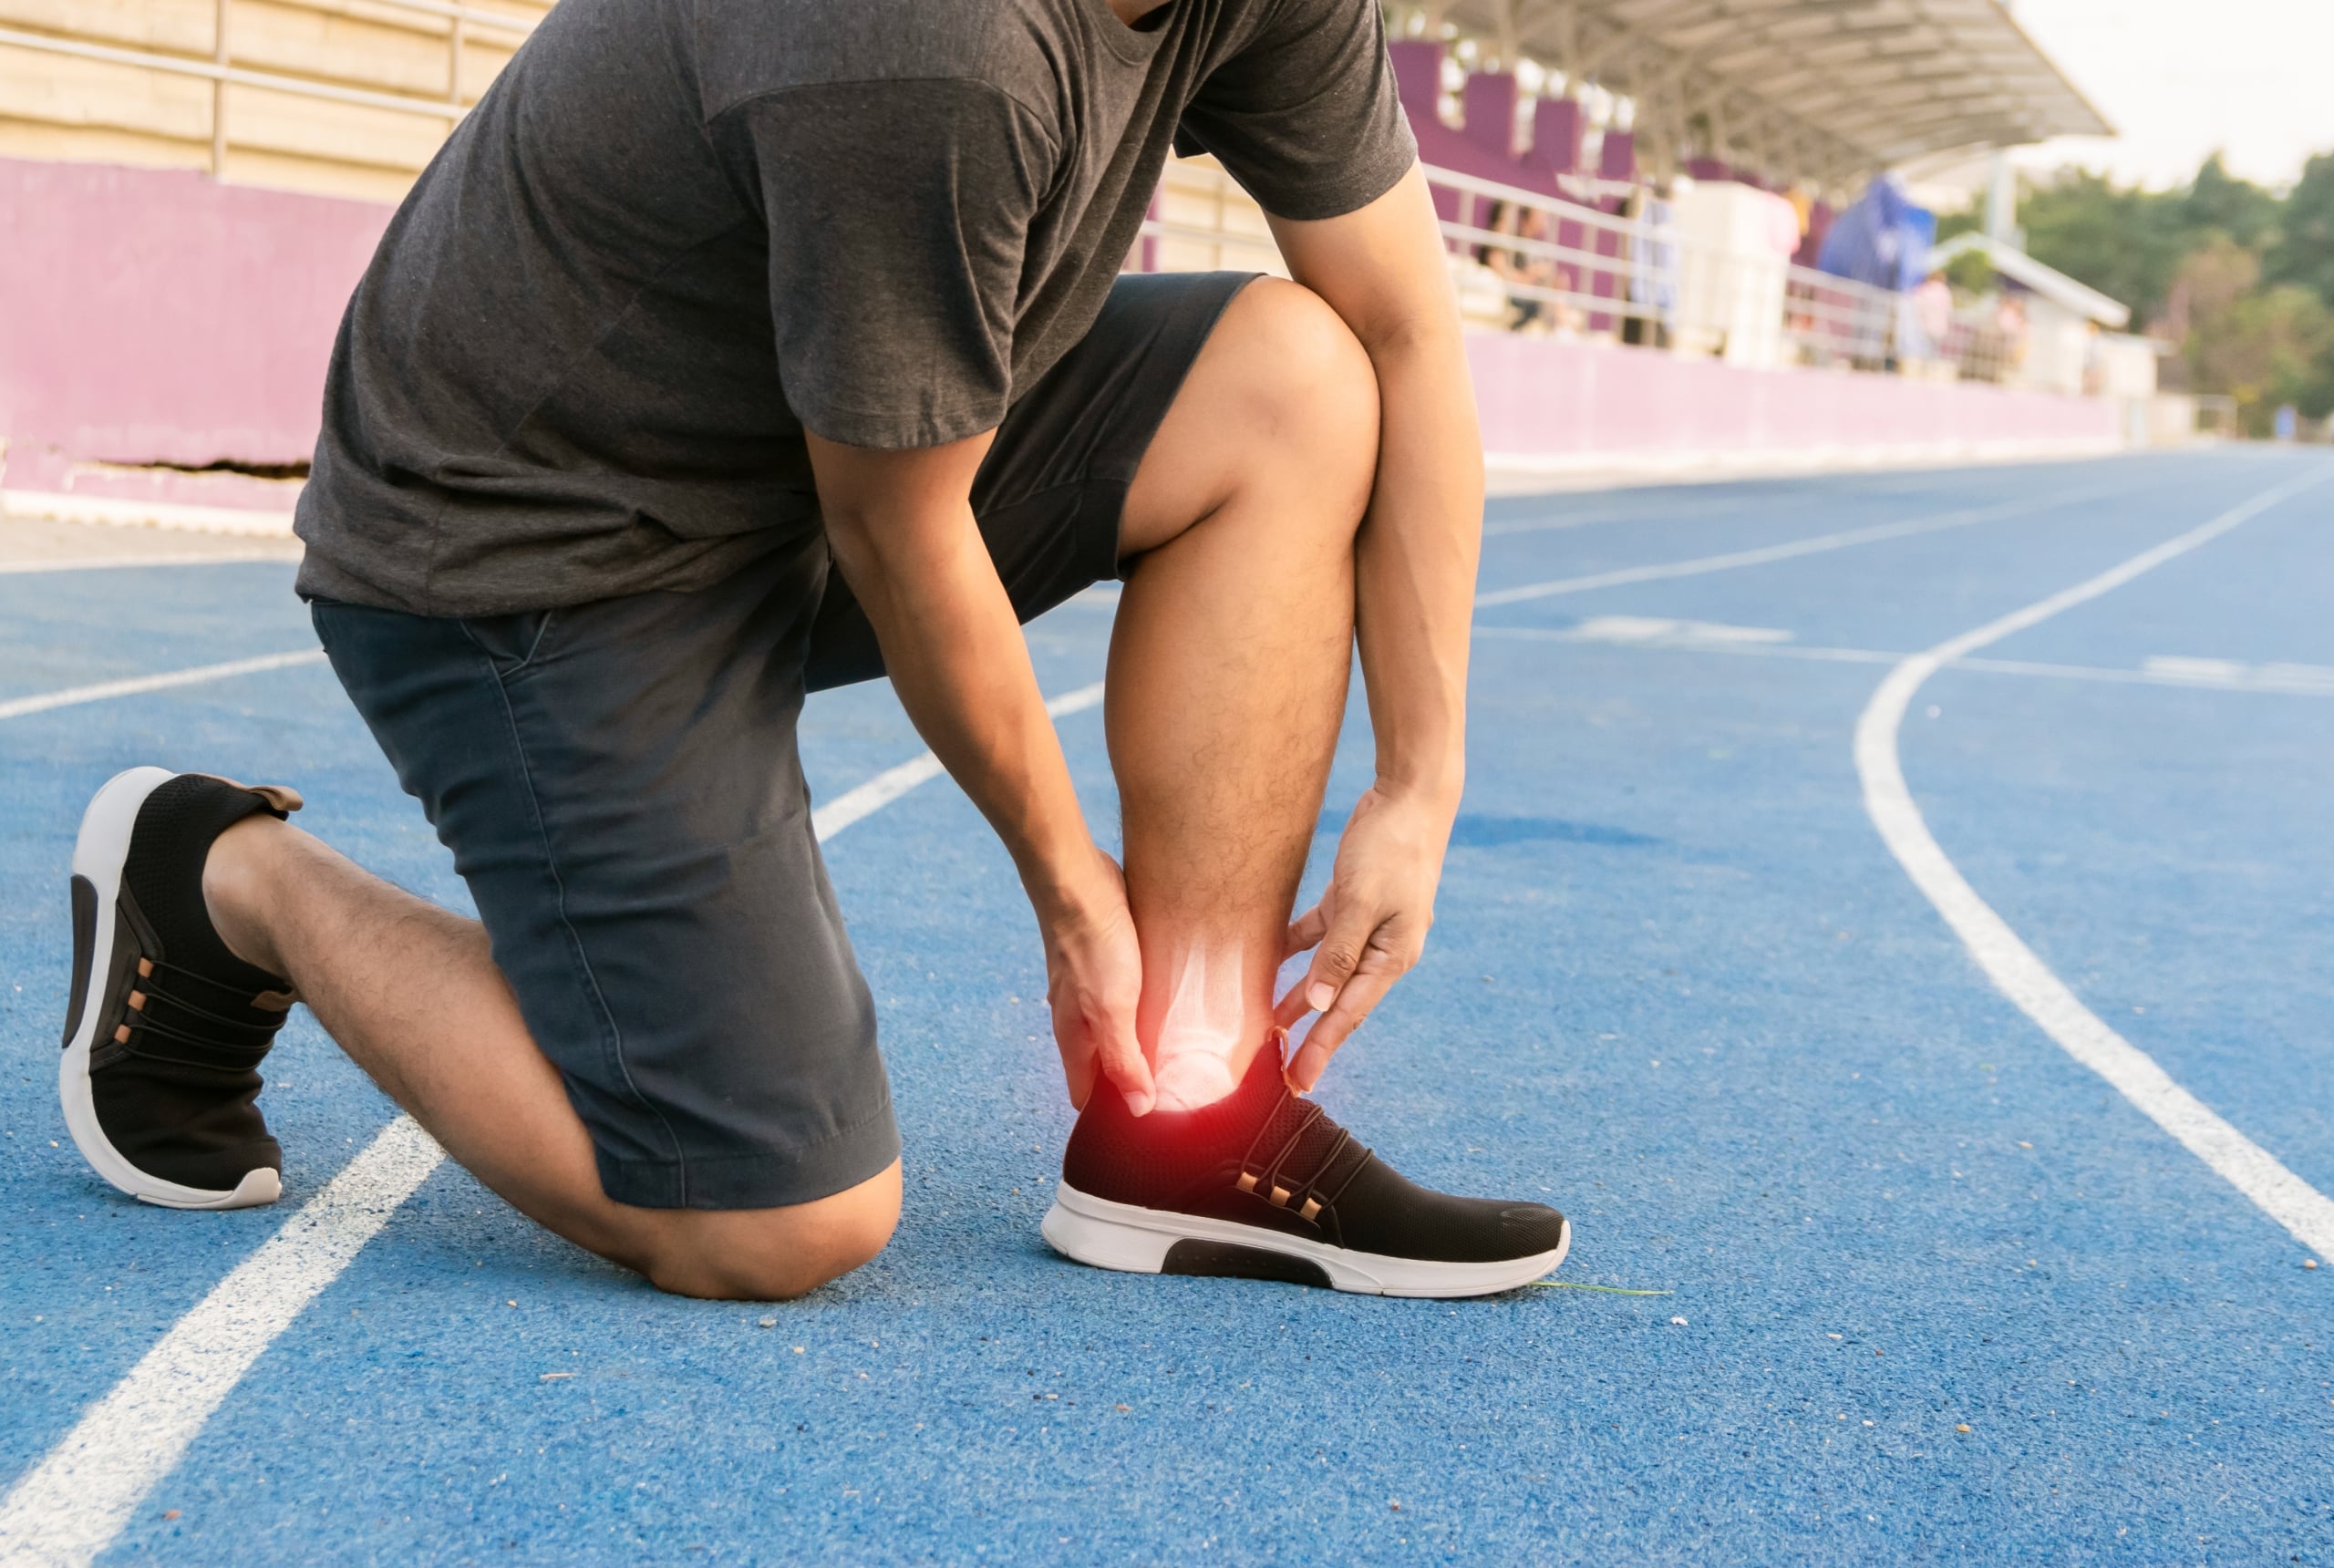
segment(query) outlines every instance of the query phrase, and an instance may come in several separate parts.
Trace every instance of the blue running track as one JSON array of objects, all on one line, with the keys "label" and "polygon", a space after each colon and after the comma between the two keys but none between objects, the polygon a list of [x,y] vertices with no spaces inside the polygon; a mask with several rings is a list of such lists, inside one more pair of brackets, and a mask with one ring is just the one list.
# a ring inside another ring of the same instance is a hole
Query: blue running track
[{"label": "blue running track", "polygon": [[[52,1083],[67,962],[65,877],[77,812],[96,784],[137,762],[296,782],[312,803],[302,821],[382,874],[467,910],[448,861],[318,663],[0,717],[0,1489],[17,1489],[0,1564],[77,1537],[60,1561],[217,1563],[2334,1562],[2334,1264],[2206,1166],[1997,992],[1874,831],[1852,753],[1856,719],[1894,662],[2085,580],[2322,462],[2294,452],[2227,452],[1498,500],[1489,507],[1468,787],[1428,956],[1340,1058],[1322,1099],[1408,1174],[1444,1188],[1555,1202],[1578,1226],[1563,1284],[1458,1304],[1349,1297],[1265,1284],[1106,1274],[1058,1260],[1037,1236],[1070,1119],[1046,1028],[1039,953],[1007,858],[945,778],[857,821],[827,851],[873,988],[908,1147],[906,1217],[886,1253],[842,1283],[783,1307],[677,1301],[534,1230],[444,1164],[259,1355],[160,1478],[129,1487],[118,1529],[40,1515],[26,1477],[137,1469],[135,1452],[67,1452],[83,1416],[391,1121],[393,1109],[301,1014],[272,1062],[265,1107],[288,1151],[284,1203],[222,1216],[140,1207],[95,1180],[64,1136]],[[2081,1002],[2318,1197],[2334,1186],[2334,480],[2134,580],[1938,672],[1904,719],[1903,773],[1944,854]],[[313,646],[284,563],[0,574],[0,707],[45,693]],[[804,736],[814,789],[828,800],[922,749],[886,687],[814,700]],[[1030,628],[1042,685],[1062,694],[1100,678],[1112,602],[1095,593]],[[1060,720],[1097,830],[1116,821],[1098,709]],[[1311,885],[1370,758],[1358,717],[1341,750]]]}]

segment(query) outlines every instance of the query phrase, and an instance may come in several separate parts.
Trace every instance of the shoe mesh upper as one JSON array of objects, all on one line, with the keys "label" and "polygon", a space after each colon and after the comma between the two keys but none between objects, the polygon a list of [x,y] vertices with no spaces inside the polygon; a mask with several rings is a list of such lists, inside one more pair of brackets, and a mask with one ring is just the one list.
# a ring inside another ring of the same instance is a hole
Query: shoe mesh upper
[{"label": "shoe mesh upper", "polygon": [[[1072,1133],[1064,1161],[1064,1182],[1080,1192],[1116,1202],[1224,1220],[1380,1255],[1454,1263],[1495,1262],[1553,1252],[1564,1241],[1565,1216],[1546,1205],[1452,1196],[1411,1183],[1363,1147],[1315,1104],[1286,1090],[1277,1051],[1265,1048],[1233,1096],[1195,1111],[1133,1117],[1115,1088],[1100,1084]],[[1308,1220],[1303,1212],[1308,1195],[1322,1205]],[[1256,1179],[1252,1191],[1240,1189],[1244,1174]],[[1286,1195],[1279,1203],[1271,1199],[1275,1185]]]},{"label": "shoe mesh upper", "polygon": [[256,1068],[285,1017],[286,1006],[255,1005],[267,993],[287,997],[290,983],[234,955],[215,931],[201,890],[202,869],[212,845],[226,828],[258,811],[280,812],[261,796],[216,778],[180,774],[154,789],[141,807],[122,868],[119,905],[96,915],[115,923],[114,961],[94,1004],[99,1016],[89,1062],[91,1104],[108,1143],[140,1171],[201,1191],[231,1191],[253,1168],[281,1168],[281,1150],[254,1103],[263,1083]]}]

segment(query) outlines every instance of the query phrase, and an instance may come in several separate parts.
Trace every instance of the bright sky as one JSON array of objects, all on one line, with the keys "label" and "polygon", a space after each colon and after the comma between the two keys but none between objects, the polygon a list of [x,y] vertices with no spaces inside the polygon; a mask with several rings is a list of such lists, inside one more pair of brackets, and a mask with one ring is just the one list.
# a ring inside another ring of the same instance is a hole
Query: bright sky
[{"label": "bright sky", "polygon": [[2222,149],[2232,171],[2257,182],[2280,186],[2294,181],[2308,153],[2334,150],[2334,0],[2009,0],[2016,19],[2122,134],[2113,139],[2063,138],[2016,155],[2020,167],[2047,169],[2071,162],[2159,188],[2184,182],[2208,152]]}]

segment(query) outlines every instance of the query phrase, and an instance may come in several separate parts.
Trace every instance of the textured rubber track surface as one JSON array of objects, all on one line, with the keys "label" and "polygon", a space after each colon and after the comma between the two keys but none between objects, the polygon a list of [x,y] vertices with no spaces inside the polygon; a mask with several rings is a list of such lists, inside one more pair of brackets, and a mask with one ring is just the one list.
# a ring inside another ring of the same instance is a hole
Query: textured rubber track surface
[{"label": "textured rubber track surface", "polygon": [[[906,1217],[889,1252],[842,1283],[784,1307],[676,1302],[534,1231],[441,1166],[252,1366],[98,1560],[184,1563],[1379,1563],[2325,1562],[2334,1555],[2334,1273],[1997,995],[1873,831],[1850,752],[1855,718],[1893,662],[2081,581],[2302,469],[2306,454],[2228,453],[1495,501],[1482,585],[1491,592],[1725,554],[2037,496],[2071,499],[1997,521],[1486,607],[1475,648],[1470,786],[1427,958],[1340,1058],[1323,1093],[1333,1113],[1421,1182],[1554,1202],[1575,1225],[1559,1282],[1669,1294],[1554,1288],[1441,1303],[1076,1267],[1038,1239],[1066,1131],[1032,928],[1005,857],[945,779],[924,783],[853,825],[827,853],[878,1002],[908,1150]],[[2334,484],[1929,679],[1902,726],[1902,769],[1931,832],[1973,888],[2093,1012],[2317,1191],[2334,1191]],[[268,1118],[286,1145],[285,1201],[270,1210],[190,1215],[135,1203],[92,1177],[58,1126],[52,1086],[68,951],[63,891],[77,818],[98,782],[139,762],[295,781],[308,828],[428,896],[467,908],[446,859],[321,666],[299,664],[0,721],[0,1480],[8,1487],[389,1122],[390,1108],[300,1014],[269,1064]],[[0,576],[0,701],[311,645],[280,562]],[[822,801],[921,750],[886,689],[815,700],[805,750]],[[1097,595],[1031,629],[1048,694],[1099,678],[1111,606]],[[1093,820],[1115,822],[1098,712],[1060,721]],[[1346,737],[1310,885],[1371,758],[1358,720]],[[125,595],[151,632],[119,635]]]}]

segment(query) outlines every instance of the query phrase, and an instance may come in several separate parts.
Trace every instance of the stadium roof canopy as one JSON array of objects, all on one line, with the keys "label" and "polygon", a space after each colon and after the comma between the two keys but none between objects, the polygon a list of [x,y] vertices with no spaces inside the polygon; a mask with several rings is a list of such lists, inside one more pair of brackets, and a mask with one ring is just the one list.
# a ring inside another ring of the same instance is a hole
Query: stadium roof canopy
[{"label": "stadium roof canopy", "polygon": [[1422,8],[1426,17],[1496,42],[1503,59],[1534,58],[1575,82],[1591,82],[1635,100],[1637,126],[1681,144],[1698,118],[1709,151],[1818,177],[1846,177],[1944,153],[2024,144],[2063,134],[2112,135],[2112,127],[2040,51],[1998,0],[1450,0]]}]

